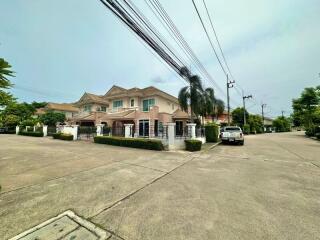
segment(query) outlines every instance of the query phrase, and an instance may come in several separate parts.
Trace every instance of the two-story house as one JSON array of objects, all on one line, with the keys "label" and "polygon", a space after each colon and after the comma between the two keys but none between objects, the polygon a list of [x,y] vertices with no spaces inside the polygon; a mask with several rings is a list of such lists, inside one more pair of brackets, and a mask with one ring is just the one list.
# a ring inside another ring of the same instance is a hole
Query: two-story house
[{"label": "two-story house", "polygon": [[79,101],[75,103],[75,106],[79,108],[79,114],[75,115],[71,122],[81,125],[90,126],[101,123],[102,123],[110,127],[115,131],[122,128],[124,124],[129,123],[134,124],[135,135],[142,136],[157,136],[162,130],[164,125],[169,122],[176,122],[176,134],[182,133],[185,126],[189,118],[188,114],[180,110],[179,104],[177,98],[154,87],[147,87],[142,89],[136,88],[126,89],[118,86],[114,86],[104,95],[97,95],[86,93],[81,97]]}]

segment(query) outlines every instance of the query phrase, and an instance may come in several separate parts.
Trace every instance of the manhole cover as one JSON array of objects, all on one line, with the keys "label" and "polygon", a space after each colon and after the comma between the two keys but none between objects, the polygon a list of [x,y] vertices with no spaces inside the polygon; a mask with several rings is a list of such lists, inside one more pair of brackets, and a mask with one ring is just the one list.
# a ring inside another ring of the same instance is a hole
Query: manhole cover
[{"label": "manhole cover", "polygon": [[67,211],[55,217],[50,219],[28,230],[10,239],[11,240],[74,240],[103,240],[109,238],[110,234],[98,227],[92,223],[78,216],[71,211]]}]

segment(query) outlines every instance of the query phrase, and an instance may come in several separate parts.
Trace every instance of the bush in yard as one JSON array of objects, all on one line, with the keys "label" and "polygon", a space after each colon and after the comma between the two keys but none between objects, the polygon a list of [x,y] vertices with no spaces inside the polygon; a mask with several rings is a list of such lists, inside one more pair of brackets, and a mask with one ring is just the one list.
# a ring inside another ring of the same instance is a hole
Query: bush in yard
[{"label": "bush in yard", "polygon": [[27,131],[29,132],[25,131],[21,131],[20,130],[19,135],[28,136],[38,137],[42,137],[44,136],[43,132],[31,132]]},{"label": "bush in yard", "polygon": [[315,135],[318,140],[320,140],[320,133],[316,133]]},{"label": "bush in yard", "polygon": [[186,150],[189,151],[193,152],[194,151],[199,151],[201,150],[202,142],[199,140],[185,140],[185,142]]},{"label": "bush in yard", "polygon": [[153,150],[158,150],[160,151],[164,149],[162,142],[159,140],[150,139],[136,138],[113,137],[106,136],[97,136],[93,138],[95,143],[103,144],[107,144],[116,146],[120,146],[138,148]]},{"label": "bush in yard", "polygon": [[250,125],[249,124],[245,124],[243,127],[243,129],[242,129],[244,134],[250,134]]},{"label": "bush in yard", "polygon": [[60,138],[59,139],[68,141],[72,141],[73,139],[73,135],[71,134],[60,134]]},{"label": "bush in yard", "polygon": [[53,139],[57,139],[71,141],[73,140],[73,135],[71,134],[59,133],[55,133],[53,134],[52,135]]},{"label": "bush in yard", "polygon": [[52,135],[53,139],[60,139],[60,137],[61,133],[53,133]]},{"label": "bush in yard", "polygon": [[205,125],[205,131],[206,141],[209,142],[218,142],[219,138],[219,126],[215,124],[212,123],[210,124]]}]

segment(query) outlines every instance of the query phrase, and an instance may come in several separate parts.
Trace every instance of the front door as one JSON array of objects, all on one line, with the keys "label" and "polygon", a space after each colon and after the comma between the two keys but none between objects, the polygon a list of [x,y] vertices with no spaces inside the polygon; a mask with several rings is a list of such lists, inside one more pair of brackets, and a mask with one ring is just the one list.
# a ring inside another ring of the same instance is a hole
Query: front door
[{"label": "front door", "polygon": [[139,120],[139,136],[145,137],[149,136],[149,120]]},{"label": "front door", "polygon": [[182,136],[183,134],[183,121],[176,121],[176,136]]}]

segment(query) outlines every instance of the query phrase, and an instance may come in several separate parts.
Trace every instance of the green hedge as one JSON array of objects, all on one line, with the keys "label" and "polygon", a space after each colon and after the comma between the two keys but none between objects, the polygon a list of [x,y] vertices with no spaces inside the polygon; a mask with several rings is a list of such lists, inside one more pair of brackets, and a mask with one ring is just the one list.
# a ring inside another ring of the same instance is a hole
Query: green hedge
[{"label": "green hedge", "polygon": [[200,151],[202,146],[202,142],[198,140],[185,140],[185,142],[186,150],[189,151],[193,152],[194,151]]},{"label": "green hedge", "polygon": [[57,139],[71,141],[73,140],[73,135],[69,134],[59,133],[55,133],[53,134],[52,135],[53,139]]},{"label": "green hedge", "polygon": [[245,124],[243,127],[243,129],[242,129],[244,134],[250,134],[250,125],[249,124]]},{"label": "green hedge", "polygon": [[219,138],[219,126],[215,124],[211,124],[213,123],[205,125],[205,130],[206,142],[218,142]]},{"label": "green hedge", "polygon": [[21,131],[20,130],[19,135],[28,136],[38,137],[42,137],[44,136],[43,132],[33,132]]},{"label": "green hedge", "polygon": [[103,144],[107,144],[111,145],[128,147],[139,148],[153,150],[159,150],[159,151],[164,149],[164,147],[161,141],[159,140],[148,139],[138,138],[131,138],[117,137],[101,136],[97,136],[93,138],[95,143]]},{"label": "green hedge", "polygon": [[60,139],[61,133],[53,133],[52,135],[53,139]]}]

